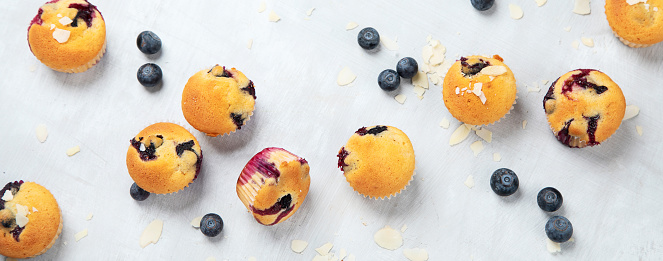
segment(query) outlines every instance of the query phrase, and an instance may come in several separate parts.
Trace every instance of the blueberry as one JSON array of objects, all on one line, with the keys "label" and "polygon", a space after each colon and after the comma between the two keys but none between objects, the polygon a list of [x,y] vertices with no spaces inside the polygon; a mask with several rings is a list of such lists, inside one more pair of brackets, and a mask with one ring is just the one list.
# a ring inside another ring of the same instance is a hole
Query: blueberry
[{"label": "blueberry", "polygon": [[161,48],[162,42],[161,44],[161,40],[157,35],[150,31],[143,31],[138,35],[137,40],[137,45],[140,51],[146,54],[154,54],[158,52]]},{"label": "blueberry", "polygon": [[508,196],[514,194],[517,190],[519,185],[519,181],[516,173],[509,169],[505,168],[500,168],[493,173],[490,179],[490,185],[493,191],[497,194],[501,196]]},{"label": "blueberry", "polygon": [[563,202],[563,198],[561,194],[557,189],[550,187],[546,187],[539,192],[537,196],[537,202],[539,207],[543,210],[549,212],[553,212],[557,210],[561,207]]},{"label": "blueberry", "polygon": [[150,194],[150,193],[146,191],[141,188],[135,183],[133,183],[130,190],[130,194],[133,199],[137,201],[142,201],[148,198]]},{"label": "blueberry", "polygon": [[380,41],[380,37],[378,33],[374,28],[370,27],[366,27],[360,31],[357,37],[358,44],[364,49],[370,50],[373,49],[378,46],[378,45]]},{"label": "blueberry", "polygon": [[552,216],[548,221],[545,226],[545,231],[549,239],[553,241],[558,243],[562,243],[568,241],[572,236],[573,232],[573,228],[571,222],[567,218],[560,216]]},{"label": "blueberry", "polygon": [[204,216],[201,220],[200,227],[201,232],[205,235],[209,237],[214,237],[218,235],[222,231],[223,227],[223,221],[219,215],[214,213],[209,213]]},{"label": "blueberry", "polygon": [[386,91],[393,91],[397,89],[399,87],[400,83],[400,78],[396,71],[390,69],[386,69],[379,74],[378,81],[380,88]]},{"label": "blueberry", "polygon": [[161,68],[157,65],[152,63],[143,64],[139,69],[137,73],[137,79],[143,86],[148,87],[152,87],[156,85],[161,81],[162,77],[162,72]]},{"label": "blueberry", "polygon": [[405,57],[400,60],[397,64],[397,71],[400,76],[404,78],[411,78],[417,74],[418,70],[418,65],[415,59],[410,57]]},{"label": "blueberry", "polygon": [[471,0],[471,3],[474,8],[480,11],[485,11],[489,9],[493,6],[494,2],[494,0]]}]

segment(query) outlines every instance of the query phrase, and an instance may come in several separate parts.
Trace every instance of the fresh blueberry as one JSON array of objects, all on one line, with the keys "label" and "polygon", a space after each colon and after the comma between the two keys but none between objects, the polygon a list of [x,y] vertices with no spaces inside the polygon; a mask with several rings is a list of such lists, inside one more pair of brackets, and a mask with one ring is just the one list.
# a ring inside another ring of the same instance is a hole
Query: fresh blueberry
[{"label": "fresh blueberry", "polygon": [[397,89],[399,87],[400,83],[400,78],[397,72],[393,70],[389,69],[386,69],[379,74],[378,81],[380,88],[386,91],[393,91]]},{"label": "fresh blueberry", "polygon": [[490,185],[493,191],[497,194],[501,196],[508,196],[514,194],[517,190],[519,185],[519,181],[516,173],[509,169],[505,168],[500,168],[493,173],[490,179]]},{"label": "fresh blueberry", "polygon": [[201,232],[205,235],[209,237],[214,237],[218,235],[222,231],[223,227],[224,226],[223,221],[219,215],[214,213],[209,213],[204,216],[201,220],[200,227]]},{"label": "fresh blueberry", "polygon": [[415,59],[410,57],[405,57],[400,60],[397,64],[397,71],[400,76],[404,78],[411,78],[417,74],[418,70],[418,65]]},{"label": "fresh blueberry", "polygon": [[150,194],[150,193],[146,191],[141,188],[135,183],[133,183],[130,190],[130,194],[133,199],[137,201],[142,201],[148,198]]},{"label": "fresh blueberry", "polygon": [[380,37],[378,33],[374,28],[370,27],[366,27],[360,31],[357,38],[358,42],[359,45],[364,49],[370,50],[373,49],[378,46],[378,45],[380,41]]},{"label": "fresh blueberry", "polygon": [[137,73],[137,79],[143,86],[148,87],[152,87],[156,85],[161,81],[162,77],[162,72],[161,68],[157,65],[152,63],[143,64],[139,69]]},{"label": "fresh blueberry", "polygon": [[553,212],[557,210],[561,207],[563,202],[563,198],[561,194],[557,189],[550,187],[546,187],[539,192],[537,196],[537,202],[539,207],[543,210],[547,212]]},{"label": "fresh blueberry", "polygon": [[137,40],[137,45],[140,51],[146,54],[154,54],[158,52],[161,48],[162,43],[160,38],[157,35],[150,31],[143,31],[138,35]]},{"label": "fresh blueberry", "polygon": [[545,231],[549,239],[553,241],[558,243],[562,243],[568,241],[572,236],[573,232],[573,228],[571,222],[567,218],[560,216],[552,216],[548,221],[545,226]]},{"label": "fresh blueberry", "polygon": [[494,0],[471,0],[471,3],[474,8],[480,11],[485,11],[489,9],[493,6],[494,2]]}]

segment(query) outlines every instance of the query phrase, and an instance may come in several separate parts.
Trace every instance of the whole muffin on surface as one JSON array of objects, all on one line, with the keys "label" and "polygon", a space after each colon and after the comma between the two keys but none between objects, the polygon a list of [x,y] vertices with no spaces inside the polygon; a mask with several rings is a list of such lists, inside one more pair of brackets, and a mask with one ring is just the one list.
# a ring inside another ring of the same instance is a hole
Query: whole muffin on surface
[{"label": "whole muffin on surface", "polygon": [[126,164],[130,175],[139,187],[151,193],[164,194],[176,192],[183,189],[193,182],[200,171],[203,157],[202,151],[198,141],[191,133],[184,128],[176,124],[163,122],[151,125],[144,129],[130,140],[130,144],[126,157]]},{"label": "whole muffin on surface", "polygon": [[502,58],[496,55],[491,58],[480,56],[474,56],[462,57],[451,66],[444,79],[443,86],[443,97],[445,105],[454,118],[464,123],[475,125],[487,125],[498,121],[510,111],[515,103],[517,90],[515,77],[509,67],[504,64]]},{"label": "whole muffin on surface", "polygon": [[55,0],[46,3],[39,9],[38,13],[32,20],[28,29],[28,40],[30,49],[37,59],[50,68],[57,71],[69,73],[76,73],[83,72],[95,65],[102,57],[106,49],[106,29],[104,19],[96,7],[85,0]]},{"label": "whole muffin on surface", "polygon": [[269,226],[277,224],[291,217],[298,209],[306,198],[310,185],[309,165],[305,159],[297,156],[281,148],[265,148],[250,159],[239,176],[236,186],[237,195],[249,211],[260,224]]},{"label": "whole muffin on surface", "polygon": [[605,7],[605,12],[607,20],[614,34],[626,45],[634,48],[647,47],[657,43],[663,41],[663,12],[663,0],[606,0]]},{"label": "whole muffin on surface", "polygon": [[352,135],[344,147],[339,150],[338,156],[338,166],[344,173],[345,178],[353,189],[365,197],[379,199],[389,198],[398,194],[405,189],[414,176],[415,162],[415,156],[413,147],[407,135],[395,127],[378,125],[370,127],[362,127]]},{"label": "whole muffin on surface", "polygon": [[620,87],[605,74],[599,71],[590,69],[578,69],[564,74],[552,84],[543,100],[543,104],[549,125],[558,140],[569,147],[580,148],[599,144],[607,139],[618,129],[625,114],[626,102]]},{"label": "whole muffin on surface", "polygon": [[228,134],[241,128],[250,118],[253,114],[256,99],[254,85],[244,74],[234,68],[227,70],[225,66],[217,65],[208,70],[203,70],[190,77],[183,91],[181,104],[183,113],[186,120],[196,129],[207,134],[209,136],[217,136],[221,134]]},{"label": "whole muffin on surface", "polygon": [[44,253],[53,245],[60,234],[62,229],[62,218],[60,209],[53,195],[45,188],[37,183],[31,182],[16,181],[7,183],[0,191],[0,231],[2,231],[0,239],[0,255],[13,258],[27,258],[36,256]]}]

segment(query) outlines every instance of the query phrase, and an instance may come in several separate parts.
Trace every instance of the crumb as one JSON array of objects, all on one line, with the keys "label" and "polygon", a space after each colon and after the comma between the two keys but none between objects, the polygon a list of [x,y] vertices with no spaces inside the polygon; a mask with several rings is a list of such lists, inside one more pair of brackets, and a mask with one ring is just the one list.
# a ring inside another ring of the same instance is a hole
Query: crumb
[{"label": "crumb", "polygon": [[439,122],[440,127],[445,128],[443,129],[448,129],[450,125],[450,121],[445,117],[445,119],[444,117],[440,123]]},{"label": "crumb", "polygon": [[642,126],[636,125],[636,131],[640,137],[641,136],[643,135],[643,130]]}]

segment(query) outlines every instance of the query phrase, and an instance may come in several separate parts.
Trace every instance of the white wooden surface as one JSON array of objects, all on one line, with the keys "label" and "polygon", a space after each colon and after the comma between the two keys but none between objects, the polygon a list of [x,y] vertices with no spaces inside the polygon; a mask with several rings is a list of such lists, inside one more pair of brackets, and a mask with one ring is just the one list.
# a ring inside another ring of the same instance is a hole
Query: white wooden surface
[{"label": "white wooden surface", "polygon": [[[0,12],[0,184],[19,179],[39,182],[54,193],[64,216],[64,231],[55,246],[36,260],[202,260],[212,255],[219,260],[312,260],[316,247],[332,241],[334,254],[343,248],[361,260],[405,260],[401,249],[418,247],[427,249],[431,260],[663,260],[663,176],[660,106],[663,44],[637,50],[622,45],[613,35],[604,17],[603,1],[591,1],[592,14],[583,16],[572,13],[573,1],[550,1],[540,8],[531,0],[498,1],[489,12],[476,12],[467,0],[421,1],[294,1],[267,1],[267,11],[258,14],[259,1],[94,1],[106,18],[108,51],[99,64],[81,74],[62,74],[45,67],[30,53],[26,40],[26,28],[44,0],[4,0]],[[490,128],[494,140],[475,158],[469,147],[477,135],[452,148],[447,143],[458,122],[451,117],[442,102],[441,87],[431,85],[423,100],[417,99],[408,80],[394,93],[384,93],[375,82],[381,70],[394,67],[400,58],[410,55],[421,62],[421,52],[428,34],[447,47],[447,59],[474,54],[501,55],[518,80],[519,98],[511,114]],[[622,87],[628,103],[641,107],[640,116],[624,122],[610,140],[595,148],[569,149],[555,140],[546,123],[541,101],[548,86],[541,86],[541,92],[526,92],[533,82],[550,81],[575,68],[596,68],[608,74]],[[160,121],[176,122],[190,129],[201,142],[205,157],[199,179],[184,191],[170,195],[153,195],[142,203],[129,197],[130,178],[125,167],[125,154],[131,138],[147,125]],[[415,179],[405,192],[390,200],[368,200],[354,193],[336,167],[336,153],[356,129],[377,124],[396,126],[408,134],[415,148],[417,167]],[[282,147],[309,160],[312,180],[309,196],[294,217],[271,228],[255,223],[235,194],[235,182],[245,163],[257,152],[268,146]],[[256,113],[242,130],[222,138],[209,138],[192,129],[184,119],[180,107],[181,92],[189,76],[216,63],[237,68],[255,82],[257,95]],[[561,213],[573,222],[575,242],[562,244],[562,252],[554,256],[546,251],[544,225],[549,216],[536,206],[536,193],[545,186],[556,186],[565,197]],[[398,39],[399,51],[364,52],[355,41],[359,29],[368,26],[376,27],[383,36]],[[487,177],[499,167],[511,168],[520,176],[520,190],[513,196],[501,199],[490,190]],[[210,240],[188,224],[191,219],[210,212],[220,213],[226,223],[222,236]],[[397,229],[407,224],[403,247],[395,251],[384,250],[374,243],[372,234],[387,224]],[[148,91],[135,80],[138,67],[149,61],[160,65],[165,75],[161,89]],[[155,57],[147,57],[136,48],[135,39],[142,30],[152,30],[163,39],[163,50]],[[165,220],[161,241],[142,250],[138,243],[140,232],[156,218]],[[336,75],[346,65],[359,76],[351,86],[336,86]],[[307,240],[311,245],[300,255],[289,250],[291,239]],[[596,47],[572,49],[572,42],[583,36],[594,38]],[[508,3],[520,4],[525,14],[521,20],[510,19]],[[44,144],[37,142],[35,127],[44,123],[50,132]],[[408,100],[401,106],[392,97],[397,93],[407,94]],[[76,243],[73,234],[88,228],[89,235]],[[79,144],[81,152],[69,158],[64,151]],[[471,190],[462,183],[472,174],[477,184]],[[450,130],[441,129],[438,124],[445,117],[452,121]],[[268,22],[270,9],[283,18],[277,23]],[[352,20],[361,26],[348,32],[344,26]],[[502,154],[502,162],[491,160],[494,152]],[[643,126],[643,136],[636,134],[635,125]],[[246,49],[247,40],[253,39],[253,49]],[[306,11],[314,7],[313,13],[307,21]],[[522,130],[521,121],[528,120],[527,128]],[[87,222],[85,218],[91,212],[95,217]]]}]

